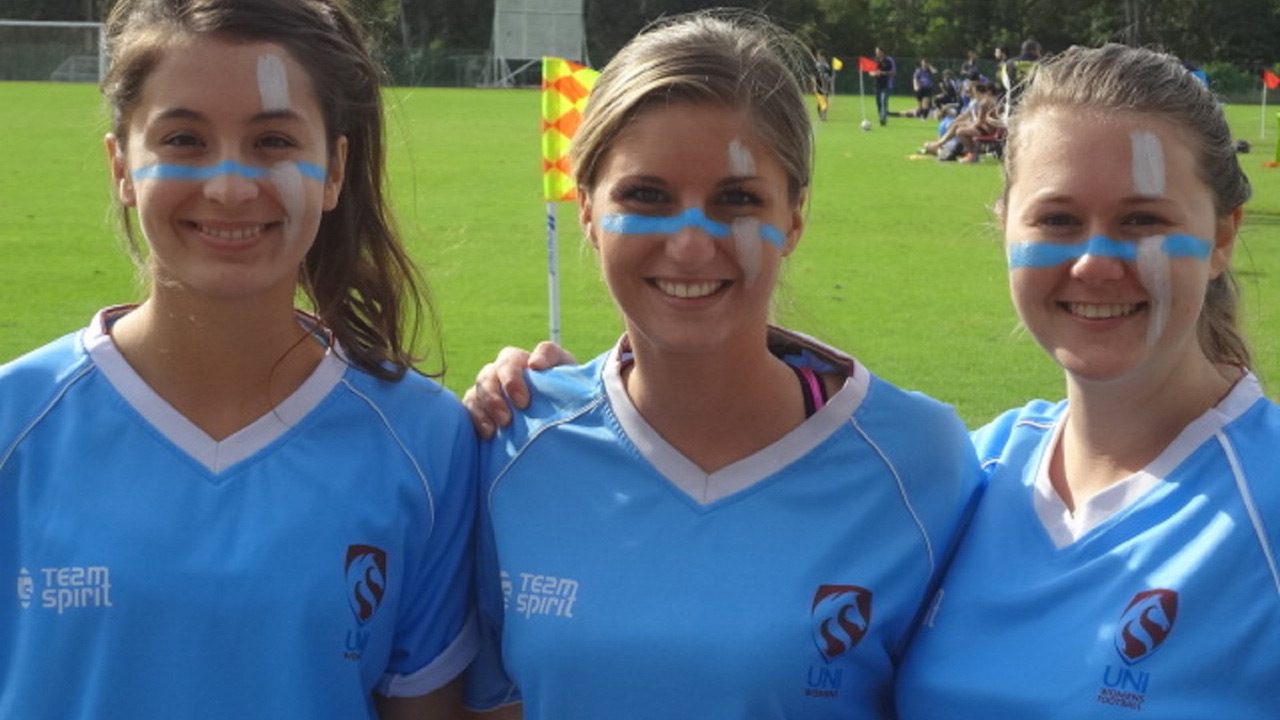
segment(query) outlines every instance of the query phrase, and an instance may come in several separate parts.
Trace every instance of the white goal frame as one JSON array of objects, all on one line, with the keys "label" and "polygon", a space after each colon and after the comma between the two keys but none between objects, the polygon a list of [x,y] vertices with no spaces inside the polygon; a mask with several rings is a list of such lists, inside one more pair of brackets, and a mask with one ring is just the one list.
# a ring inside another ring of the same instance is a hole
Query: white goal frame
[{"label": "white goal frame", "polygon": [[104,34],[105,30],[104,24],[100,22],[76,21],[43,21],[10,19],[0,18],[0,27],[33,27],[56,28],[86,28],[95,30],[98,66],[98,81],[100,84],[106,74],[108,57]]},{"label": "white goal frame", "polygon": [[[588,64],[585,29],[585,0],[495,0],[491,49],[491,59],[487,72],[486,85],[505,87],[522,71],[540,61],[543,56],[554,56]],[[512,70],[511,63],[520,63]]]}]

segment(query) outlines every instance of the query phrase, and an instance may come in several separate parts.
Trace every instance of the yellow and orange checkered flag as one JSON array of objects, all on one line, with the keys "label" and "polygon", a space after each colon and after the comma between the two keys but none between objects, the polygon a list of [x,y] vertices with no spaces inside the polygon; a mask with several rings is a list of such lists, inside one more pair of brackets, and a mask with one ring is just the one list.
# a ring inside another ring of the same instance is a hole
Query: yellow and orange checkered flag
[{"label": "yellow and orange checkered flag", "polygon": [[577,197],[568,155],[570,145],[580,123],[590,90],[599,75],[598,71],[562,58],[542,57],[542,159],[544,198],[547,202],[572,201]]}]

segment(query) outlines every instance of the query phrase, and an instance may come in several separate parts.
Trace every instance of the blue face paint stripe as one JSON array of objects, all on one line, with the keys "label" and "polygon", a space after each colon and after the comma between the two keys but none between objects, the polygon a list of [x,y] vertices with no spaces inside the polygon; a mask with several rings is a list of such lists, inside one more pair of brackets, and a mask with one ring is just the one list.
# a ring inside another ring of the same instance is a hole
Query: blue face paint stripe
[{"label": "blue face paint stripe", "polygon": [[[192,166],[162,163],[143,167],[132,171],[131,175],[134,180],[171,180],[202,181],[226,174],[233,174],[252,180],[262,179],[268,176],[268,169],[259,167],[241,164],[233,160],[227,160],[212,166]],[[316,164],[303,161],[291,161],[305,177],[321,181],[325,180],[325,170]]]},{"label": "blue face paint stripe", "polygon": [[[729,225],[707,218],[700,208],[693,207],[671,216],[655,216],[620,214],[605,215],[601,220],[601,228],[605,231],[622,234],[674,234],[687,227],[695,227],[701,229],[713,238],[722,239],[730,236],[731,230]],[[785,235],[780,229],[769,224],[762,223],[758,226],[761,238],[780,249],[785,244]]]},{"label": "blue face paint stripe", "polygon": [[[1138,247],[1135,242],[1118,241],[1104,236],[1093,236],[1084,242],[1071,244],[1026,242],[1010,244],[1007,252],[1009,268],[1040,268],[1053,267],[1066,262],[1072,262],[1087,255],[1114,258],[1131,262],[1137,259]],[[1212,249],[1212,242],[1191,235],[1176,234],[1167,236],[1161,245],[1162,252],[1171,257],[1183,257],[1203,260],[1209,257]]]}]

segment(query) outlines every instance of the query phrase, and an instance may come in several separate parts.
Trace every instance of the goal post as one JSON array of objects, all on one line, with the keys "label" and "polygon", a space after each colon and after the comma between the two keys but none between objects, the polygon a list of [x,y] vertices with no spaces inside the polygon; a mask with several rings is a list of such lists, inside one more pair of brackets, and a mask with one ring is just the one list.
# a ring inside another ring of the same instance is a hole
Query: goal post
[{"label": "goal post", "polygon": [[106,73],[107,61],[103,23],[94,22],[17,20],[0,18],[0,81],[20,80],[33,81],[100,82]]},{"label": "goal post", "polygon": [[538,64],[543,56],[561,57],[583,63],[587,62],[584,13],[584,0],[495,0],[491,51],[488,84],[496,86],[509,86],[520,73]]}]

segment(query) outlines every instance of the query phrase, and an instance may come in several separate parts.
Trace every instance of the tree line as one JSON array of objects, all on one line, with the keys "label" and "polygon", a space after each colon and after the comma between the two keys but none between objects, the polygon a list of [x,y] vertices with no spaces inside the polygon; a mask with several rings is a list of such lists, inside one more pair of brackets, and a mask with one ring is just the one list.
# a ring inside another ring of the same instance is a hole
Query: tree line
[{"label": "tree line", "polygon": [[[960,58],[970,48],[987,58],[997,45],[1015,54],[1023,39],[1034,38],[1051,52],[1076,44],[1099,44],[1108,41],[1161,48],[1198,63],[1227,63],[1248,69],[1280,61],[1280,0],[718,0],[584,0],[589,58],[594,65],[603,65],[629,37],[654,18],[718,5],[748,8],[764,12],[801,37],[808,45],[839,55],[869,54],[878,45],[899,56]],[[490,45],[494,0],[350,0],[383,47],[482,50]],[[0,0],[0,18],[59,20],[100,20],[112,0]]]}]

